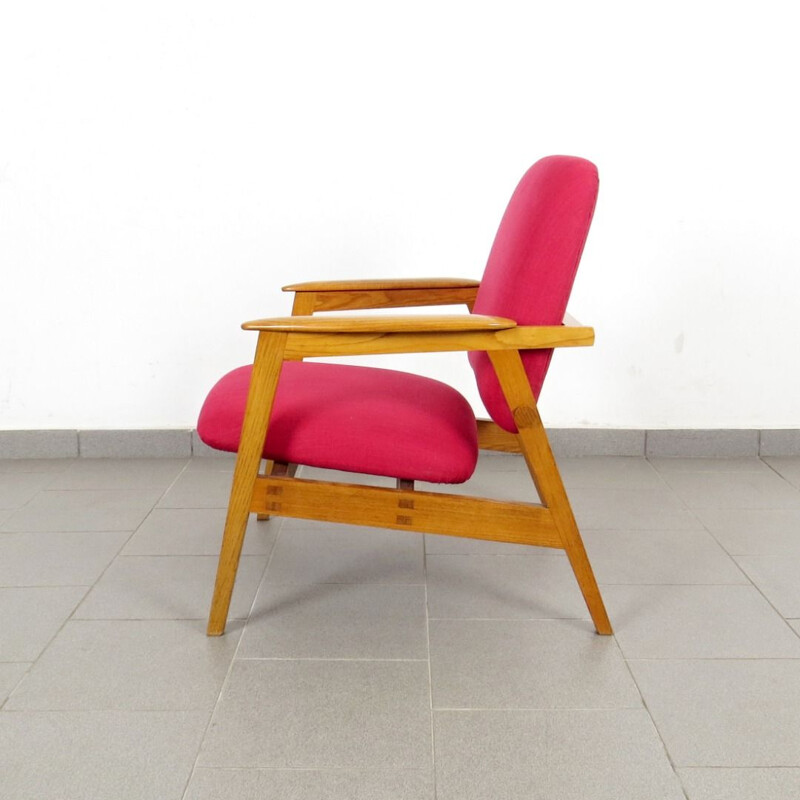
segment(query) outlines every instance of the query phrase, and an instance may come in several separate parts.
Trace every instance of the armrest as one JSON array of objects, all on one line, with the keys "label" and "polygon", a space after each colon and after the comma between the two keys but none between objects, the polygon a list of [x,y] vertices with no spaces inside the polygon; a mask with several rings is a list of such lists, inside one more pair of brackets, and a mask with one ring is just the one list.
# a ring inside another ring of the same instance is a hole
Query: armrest
[{"label": "armrest", "polygon": [[517,327],[513,320],[499,317],[466,314],[464,315],[412,315],[332,317],[304,316],[297,316],[250,321],[242,324],[243,330],[295,333],[336,334],[357,333],[425,333],[500,330]]},{"label": "armrest", "polygon": [[374,279],[307,282],[284,286],[282,291],[295,292],[293,315],[308,315],[318,311],[345,310],[464,304],[471,310],[478,291],[479,281],[459,278],[413,278],[409,279]]},{"label": "armrest", "polygon": [[589,327],[547,326],[517,326],[515,322],[504,318],[470,314],[464,315],[367,316],[337,317],[298,316],[250,321],[241,325],[245,330],[256,331],[263,335],[277,335],[285,338],[284,358],[291,359],[318,357],[397,353],[467,351],[484,351],[542,349],[592,345],[595,331]]}]

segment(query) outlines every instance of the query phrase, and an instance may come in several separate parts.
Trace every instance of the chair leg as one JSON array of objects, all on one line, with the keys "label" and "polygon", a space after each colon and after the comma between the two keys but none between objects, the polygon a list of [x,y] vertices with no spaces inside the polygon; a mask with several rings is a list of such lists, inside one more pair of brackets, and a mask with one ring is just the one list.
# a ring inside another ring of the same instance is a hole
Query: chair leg
[{"label": "chair leg", "polygon": [[[613,631],[567,495],[545,431],[537,412],[535,423],[528,429],[520,428],[520,438],[530,473],[542,501],[551,512],[562,539],[564,548],[598,634],[609,635]],[[525,439],[536,439],[535,455],[531,459]]]},{"label": "chair leg", "polygon": [[224,632],[252,500],[253,489],[257,476],[269,418],[280,373],[286,333],[260,333],[259,338],[232,485],[217,573],[207,630],[208,636],[218,636]]},{"label": "chair leg", "polygon": [[513,411],[522,452],[542,503],[550,510],[577,581],[598,634],[609,635],[613,631],[592,569],[559,471],[518,353],[514,351],[498,351],[490,355],[505,395]]}]

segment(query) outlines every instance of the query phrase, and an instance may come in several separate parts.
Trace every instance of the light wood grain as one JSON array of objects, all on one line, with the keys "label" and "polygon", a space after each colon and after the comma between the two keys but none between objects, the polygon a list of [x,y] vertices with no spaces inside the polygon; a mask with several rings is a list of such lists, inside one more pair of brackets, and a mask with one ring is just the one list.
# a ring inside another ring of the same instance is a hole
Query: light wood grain
[{"label": "light wood grain", "polygon": [[369,355],[397,353],[446,352],[478,350],[486,351],[588,346],[594,342],[594,331],[590,328],[569,328],[562,326],[539,326],[485,331],[427,331],[395,333],[366,332],[360,333],[317,332],[313,333],[298,332],[289,334],[286,353],[291,358]]},{"label": "light wood grain", "polygon": [[479,449],[498,451],[510,453],[521,453],[522,449],[517,434],[506,431],[491,420],[477,419],[478,437]]},{"label": "light wood grain", "polygon": [[[284,462],[275,462],[267,459],[263,472],[259,473],[259,477],[278,476],[287,475],[293,478],[298,468],[297,464],[288,464]],[[270,515],[265,513],[257,513],[257,521],[269,521]]]},{"label": "light wood grain", "polygon": [[208,635],[221,635],[224,631],[248,518],[252,502],[253,486],[258,474],[269,417],[271,412],[280,372],[287,335],[280,333],[261,333],[258,338],[256,353],[239,447],[234,473],[208,626]]},{"label": "light wood grain", "polygon": [[283,286],[281,291],[288,292],[323,292],[342,291],[347,292],[381,290],[463,288],[478,288],[481,281],[465,278],[437,277],[426,278],[393,278],[314,281],[297,283]]},{"label": "light wood grain", "polygon": [[512,351],[500,351],[488,353],[518,429],[518,438],[530,473],[542,501],[551,513],[598,634],[612,634],[612,628],[574,517],[567,495],[518,352]]},{"label": "light wood grain", "polygon": [[316,294],[312,292],[296,294],[293,300],[292,316],[303,316],[312,315],[316,307]]},{"label": "light wood grain", "polygon": [[256,479],[250,511],[283,516],[414,531],[562,548],[562,542],[549,511],[540,505],[500,501],[491,499],[403,489],[395,489],[282,477]]},{"label": "light wood grain", "polygon": [[443,314],[441,315],[341,316],[294,316],[257,320],[243,323],[242,328],[246,330],[315,333],[378,333],[475,331],[508,329],[517,326],[513,320],[501,317],[469,314]]},{"label": "light wood grain", "polygon": [[477,288],[432,288],[422,289],[368,290],[348,292],[340,291],[305,293],[297,293],[297,297],[313,297],[313,311],[327,311],[411,307],[438,306],[465,304],[470,308],[474,303],[477,293]]}]

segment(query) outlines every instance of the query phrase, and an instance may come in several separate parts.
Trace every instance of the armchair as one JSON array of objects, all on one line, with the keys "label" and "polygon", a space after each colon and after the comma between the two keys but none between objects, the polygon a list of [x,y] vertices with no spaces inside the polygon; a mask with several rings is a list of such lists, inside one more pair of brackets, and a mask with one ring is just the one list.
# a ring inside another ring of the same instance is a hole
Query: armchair
[{"label": "armchair", "polygon": [[[238,452],[208,627],[209,636],[223,634],[249,513],[285,516],[529,544],[565,550],[598,634],[611,634],[611,627],[537,408],[537,399],[555,347],[591,346],[594,331],[565,318],[565,309],[594,209],[598,183],[595,166],[581,158],[555,156],[539,160],[522,178],[503,217],[483,279],[373,280],[301,283],[283,287],[295,294],[291,317],[248,321],[242,328],[258,333],[254,364],[229,372],[211,390],[201,410],[197,433],[211,447]],[[304,358],[466,350],[491,420],[476,420],[468,403],[458,392],[441,382],[399,371],[308,361]],[[523,453],[540,502],[510,502],[414,489],[415,481],[458,484],[472,476],[480,448]],[[396,489],[294,477],[298,463],[396,479]],[[323,311],[464,304],[471,313],[446,315],[338,316],[315,315]],[[267,469],[258,474],[262,458],[267,459]]]}]

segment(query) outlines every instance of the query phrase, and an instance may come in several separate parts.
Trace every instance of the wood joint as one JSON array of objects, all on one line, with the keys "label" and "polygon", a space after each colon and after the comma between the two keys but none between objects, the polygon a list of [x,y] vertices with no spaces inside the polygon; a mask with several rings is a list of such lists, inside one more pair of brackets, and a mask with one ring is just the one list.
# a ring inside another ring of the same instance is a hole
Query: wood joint
[{"label": "wood joint", "polygon": [[415,509],[415,504],[413,499],[401,499],[398,504],[399,508],[410,509]]},{"label": "wood joint", "polygon": [[537,416],[536,411],[532,406],[520,406],[514,409],[513,414],[514,421],[518,428],[530,428],[535,424]]},{"label": "wood joint", "polygon": [[411,516],[397,515],[396,518],[396,523],[400,525],[409,525],[413,524],[413,520]]}]

